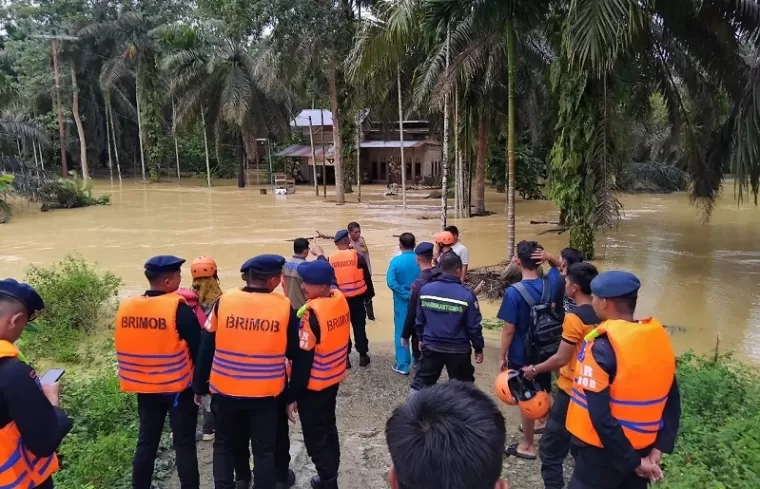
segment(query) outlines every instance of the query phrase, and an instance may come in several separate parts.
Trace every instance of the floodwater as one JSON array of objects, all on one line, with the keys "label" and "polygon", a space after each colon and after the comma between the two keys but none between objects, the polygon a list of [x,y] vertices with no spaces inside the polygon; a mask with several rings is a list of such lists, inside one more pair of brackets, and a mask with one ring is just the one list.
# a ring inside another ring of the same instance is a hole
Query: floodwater
[{"label": "floodwater", "polygon": [[[262,253],[292,254],[292,238],[314,236],[319,232],[331,235],[351,221],[359,221],[370,249],[376,289],[375,310],[379,321],[367,323],[371,341],[392,339],[392,301],[383,276],[390,259],[397,251],[397,239],[392,235],[412,231],[420,241],[430,239],[439,226],[439,199],[423,199],[427,192],[410,193],[408,211],[401,210],[399,197],[384,197],[384,187],[363,187],[363,204],[351,203],[341,206],[314,196],[314,188],[298,187],[297,194],[286,196],[260,195],[258,188],[238,189],[228,185],[210,189],[197,187],[197,181],[187,181],[181,186],[174,184],[141,185],[127,182],[121,187],[99,182],[94,193],[109,192],[112,197],[112,205],[41,213],[33,206],[17,208],[10,223],[0,226],[0,276],[22,277],[29,264],[49,265],[72,253],[93,261],[124,279],[123,295],[137,293],[146,287],[141,265],[152,255],[173,254],[190,259],[200,255],[211,255],[218,261],[223,289],[240,285],[239,266],[250,257]],[[692,348],[702,352],[713,351],[719,334],[721,351],[734,350],[743,358],[760,362],[760,208],[736,205],[728,188],[727,195],[717,204],[710,223],[702,225],[686,194],[621,196],[626,211],[618,229],[598,238],[596,264],[603,269],[621,268],[635,272],[643,283],[637,315],[656,315],[663,323],[685,329],[672,335],[679,352]],[[498,214],[484,218],[449,221],[460,227],[463,242],[470,248],[471,267],[495,264],[506,256],[506,226],[503,194],[488,193],[487,207]],[[554,226],[529,224],[530,220],[547,221],[557,220],[557,209],[548,201],[517,201],[517,239],[536,239],[554,254],[567,245],[567,234],[538,234]],[[495,317],[499,303],[482,303],[484,317]],[[334,249],[330,241],[320,240],[328,254]],[[189,286],[190,277],[187,269],[182,285]]]}]

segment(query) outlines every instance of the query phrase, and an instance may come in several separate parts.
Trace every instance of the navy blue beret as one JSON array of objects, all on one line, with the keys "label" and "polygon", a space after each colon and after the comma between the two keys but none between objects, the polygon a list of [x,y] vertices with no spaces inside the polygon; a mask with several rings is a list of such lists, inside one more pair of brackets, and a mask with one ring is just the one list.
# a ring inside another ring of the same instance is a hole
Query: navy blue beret
[{"label": "navy blue beret", "polygon": [[156,272],[167,272],[176,271],[180,269],[186,260],[172,255],[158,255],[160,256],[155,256],[147,260],[144,266],[145,270]]},{"label": "navy blue beret", "polygon": [[434,245],[432,243],[428,242],[420,242],[415,249],[415,253],[418,255],[426,254],[430,254],[433,253],[434,249]]},{"label": "navy blue beret", "polygon": [[640,287],[640,281],[634,274],[624,271],[607,271],[600,274],[592,280],[591,285],[592,294],[600,298],[615,298],[629,296],[637,293]]},{"label": "navy blue beret", "polygon": [[20,302],[26,308],[28,317],[32,319],[40,312],[44,309],[44,302],[40,296],[33,287],[25,283],[19,282],[11,278],[0,280],[0,296],[4,296],[12,298]]},{"label": "navy blue beret", "polygon": [[343,229],[338,231],[335,234],[334,241],[337,242],[345,239],[348,238],[349,234],[347,230]]},{"label": "navy blue beret", "polygon": [[298,273],[305,283],[316,285],[328,285],[332,284],[335,276],[334,269],[328,261],[319,259],[315,261],[302,263],[298,265],[297,270]]},{"label": "navy blue beret", "polygon": [[254,257],[248,260],[241,266],[240,271],[242,273],[248,272],[259,275],[273,276],[281,273],[282,269],[286,262],[285,258],[279,255],[269,254],[263,254]]}]

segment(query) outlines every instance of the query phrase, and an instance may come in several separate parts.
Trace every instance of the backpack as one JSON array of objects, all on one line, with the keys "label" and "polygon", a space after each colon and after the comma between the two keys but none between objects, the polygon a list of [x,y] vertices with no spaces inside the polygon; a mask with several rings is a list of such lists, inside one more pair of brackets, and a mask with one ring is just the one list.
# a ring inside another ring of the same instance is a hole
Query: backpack
[{"label": "backpack", "polygon": [[561,340],[562,328],[562,322],[551,304],[551,283],[545,276],[542,280],[542,295],[540,300],[536,302],[523,284],[519,282],[513,285],[528,305],[531,313],[531,324],[525,336],[525,343],[527,359],[531,364],[539,363],[547,360],[557,352]]}]

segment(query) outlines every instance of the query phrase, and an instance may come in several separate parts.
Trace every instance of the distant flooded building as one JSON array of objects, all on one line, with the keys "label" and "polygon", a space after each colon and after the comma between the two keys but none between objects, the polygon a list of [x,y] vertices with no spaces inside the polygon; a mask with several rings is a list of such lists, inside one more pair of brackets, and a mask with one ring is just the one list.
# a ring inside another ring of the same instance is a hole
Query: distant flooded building
[{"label": "distant flooded building", "polygon": [[[329,110],[309,109],[301,111],[291,124],[300,136],[300,141],[275,154],[275,156],[291,158],[301,164],[296,177],[302,183],[314,183],[316,162],[316,177],[318,183],[322,184],[322,166],[325,159],[326,180],[329,185],[335,182],[332,114]],[[360,161],[363,183],[401,183],[400,162],[401,142],[397,123],[387,124],[369,124],[365,122],[360,139]],[[440,181],[442,152],[440,141],[432,138],[428,121],[411,120],[404,122],[404,151],[406,178],[408,185]],[[314,159],[311,154],[310,120],[314,144]],[[356,160],[343,162],[355,168]]]}]

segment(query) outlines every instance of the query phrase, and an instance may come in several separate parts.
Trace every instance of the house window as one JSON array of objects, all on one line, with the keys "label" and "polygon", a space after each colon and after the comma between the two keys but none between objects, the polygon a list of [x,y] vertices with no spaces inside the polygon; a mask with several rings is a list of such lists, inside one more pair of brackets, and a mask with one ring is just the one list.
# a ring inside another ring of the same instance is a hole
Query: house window
[{"label": "house window", "polygon": [[380,173],[379,178],[382,182],[383,181],[387,179],[387,169],[386,162],[381,162],[380,165]]},{"label": "house window", "polygon": [[415,174],[418,178],[421,177],[421,162],[418,160],[419,161],[415,162]]},{"label": "house window", "polygon": [[377,161],[373,161],[371,165],[372,169],[372,180],[377,180],[378,178],[378,163]]}]

